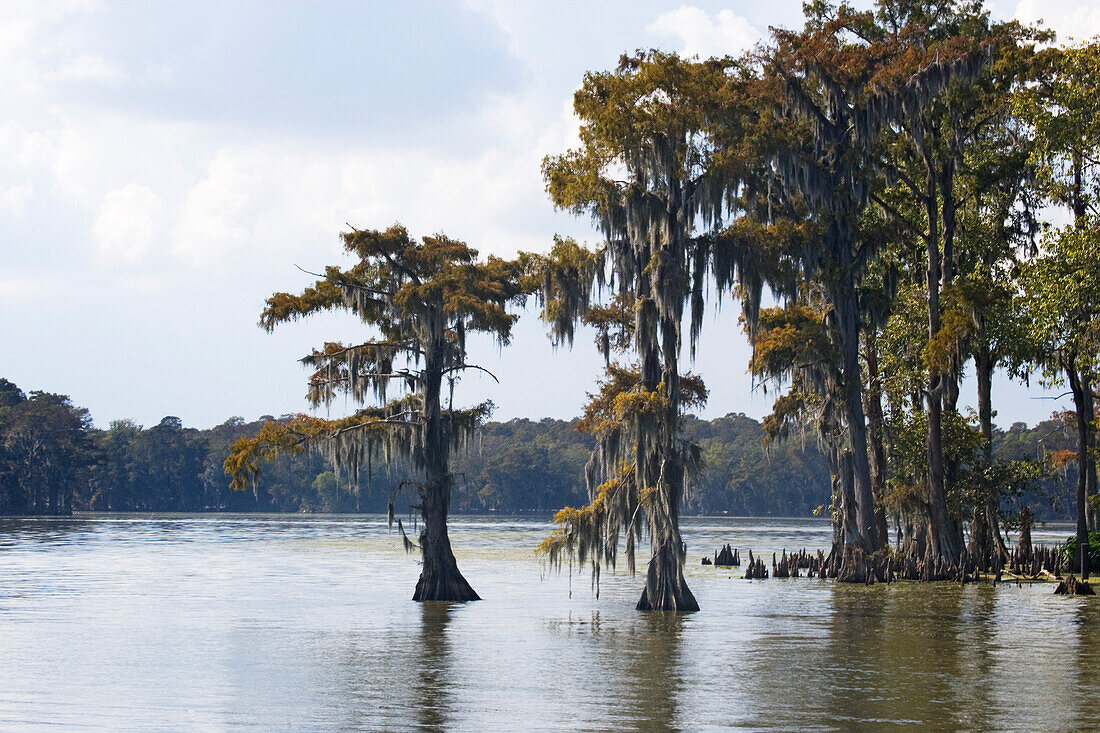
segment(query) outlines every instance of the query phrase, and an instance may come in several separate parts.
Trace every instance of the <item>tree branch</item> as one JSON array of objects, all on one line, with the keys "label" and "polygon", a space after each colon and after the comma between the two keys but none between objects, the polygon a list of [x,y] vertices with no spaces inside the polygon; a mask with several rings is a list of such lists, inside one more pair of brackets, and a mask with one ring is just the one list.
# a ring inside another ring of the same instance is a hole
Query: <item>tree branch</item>
[{"label": "tree branch", "polygon": [[924,237],[924,232],[920,229],[909,219],[894,207],[882,199],[875,193],[871,193],[870,198],[873,201],[901,223],[908,229],[911,234],[918,237]]},{"label": "tree branch", "polygon": [[372,341],[346,347],[341,350],[329,353],[321,352],[304,357],[298,361],[304,362],[308,359],[314,358],[325,357],[331,358],[340,356],[354,350],[369,347],[392,347],[398,350],[413,353],[424,354],[424,351],[406,342],[378,341]]},{"label": "tree branch", "polygon": [[[373,294],[388,297],[392,297],[393,293],[389,291],[384,291],[353,283],[341,284],[340,287],[349,287],[366,291]],[[327,280],[331,282],[331,278],[326,275],[312,272],[301,267],[295,264],[295,267],[304,273],[323,280]]]},{"label": "tree branch", "polygon": [[447,368],[442,371],[442,374],[446,374],[450,372],[468,369],[474,369],[482,371],[488,374],[499,384],[499,380],[492,372],[485,368],[477,365],[467,364],[462,364]]},{"label": "tree branch", "polygon": [[[419,423],[414,421],[394,419],[398,416],[395,416],[394,417],[382,419],[375,419],[354,425],[348,426],[337,431],[331,436],[334,437],[365,428],[380,425],[396,425],[408,427],[418,427]],[[406,415],[417,416],[420,414],[412,411],[405,411],[397,415]]]}]

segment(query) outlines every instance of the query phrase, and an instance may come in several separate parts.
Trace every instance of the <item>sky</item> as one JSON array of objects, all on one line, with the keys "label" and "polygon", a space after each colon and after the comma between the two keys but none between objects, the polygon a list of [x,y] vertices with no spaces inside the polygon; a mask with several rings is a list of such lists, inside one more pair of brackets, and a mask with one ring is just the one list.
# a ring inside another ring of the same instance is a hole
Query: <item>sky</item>
[{"label": "sky", "polygon": [[[547,251],[555,233],[597,243],[590,221],[553,210],[540,175],[540,161],[578,143],[571,99],[586,71],[612,69],[621,53],[649,47],[702,56],[741,52],[766,35],[769,26],[797,26],[801,0],[681,4],[641,0],[626,2],[300,2],[5,0],[0,10],[0,253],[0,374],[25,389],[64,393],[90,410],[98,427],[123,418],[149,426],[172,414],[193,427],[210,427],[236,415],[247,419],[306,411],[306,373],[296,360],[324,342],[364,340],[363,326],[347,315],[324,315],[264,333],[256,324],[267,295],[300,290],[327,264],[344,264],[337,235],[350,226],[381,229],[399,221],[415,235],[443,232],[492,255]],[[500,378],[469,376],[460,385],[455,402],[494,401],[497,419],[576,416],[603,367],[588,334],[580,333],[573,349],[553,348],[533,306],[523,313],[509,348],[474,340],[471,357]],[[758,419],[769,412],[775,393],[752,384],[746,370],[749,352],[732,300],[712,305],[694,366],[712,390],[704,418],[742,412]],[[1062,37],[1100,34],[1100,4],[1060,0],[1001,0],[989,4],[996,16],[1044,21]],[[1035,423],[1069,402],[1000,378],[993,389],[998,424]],[[330,415],[352,410],[353,405],[335,404]]]}]

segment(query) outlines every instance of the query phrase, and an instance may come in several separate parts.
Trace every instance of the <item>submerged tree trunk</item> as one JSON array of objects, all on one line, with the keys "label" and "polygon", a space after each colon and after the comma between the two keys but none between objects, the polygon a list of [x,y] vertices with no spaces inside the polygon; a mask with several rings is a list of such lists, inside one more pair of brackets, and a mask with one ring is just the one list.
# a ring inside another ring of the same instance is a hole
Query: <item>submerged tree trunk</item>
[{"label": "submerged tree trunk", "polygon": [[1073,395],[1076,412],[1076,422],[1078,434],[1078,449],[1077,514],[1077,539],[1078,561],[1081,578],[1086,581],[1089,576],[1087,505],[1087,475],[1089,468],[1088,448],[1090,444],[1091,425],[1089,419],[1088,392],[1091,388],[1089,375],[1078,371],[1075,358],[1067,357],[1065,369]]},{"label": "submerged tree trunk", "polygon": [[422,509],[423,527],[419,537],[423,561],[422,571],[417,583],[413,601],[450,601],[459,602],[481,600],[460,572],[450,544],[447,528],[447,520],[451,489],[451,479],[449,475],[445,481],[434,486],[427,486],[422,497]]},{"label": "submerged tree trunk", "polygon": [[677,538],[668,538],[655,548],[647,570],[646,584],[636,606],[638,610],[699,611],[699,605],[687,584],[683,571],[684,554],[682,541],[676,532]]},{"label": "submerged tree trunk", "polygon": [[424,430],[423,453],[425,481],[419,492],[423,525],[419,538],[423,562],[422,571],[413,596],[413,601],[446,601],[463,602],[481,599],[459,571],[450,543],[447,526],[453,479],[449,469],[448,453],[450,437],[441,412],[442,358],[443,346],[441,337],[425,356],[425,385],[422,417]]}]

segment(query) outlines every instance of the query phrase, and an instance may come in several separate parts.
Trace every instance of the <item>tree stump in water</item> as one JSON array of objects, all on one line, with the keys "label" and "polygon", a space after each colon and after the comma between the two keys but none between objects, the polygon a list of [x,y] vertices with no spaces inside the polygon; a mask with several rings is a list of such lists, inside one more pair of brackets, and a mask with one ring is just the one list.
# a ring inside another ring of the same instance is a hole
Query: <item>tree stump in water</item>
[{"label": "tree stump in water", "polygon": [[874,576],[870,571],[866,557],[861,548],[846,543],[843,550],[843,560],[837,578],[837,582],[860,583],[865,583]]},{"label": "tree stump in water", "polygon": [[751,550],[749,550],[749,561],[744,579],[765,579],[769,577],[769,573],[763,561],[759,558],[754,558]]},{"label": "tree stump in water", "polygon": [[720,551],[715,552],[714,565],[727,567],[740,565],[740,561],[736,553],[728,543]]},{"label": "tree stump in water", "polygon": [[1055,590],[1055,594],[1062,595],[1095,595],[1094,590],[1088,582],[1083,580],[1078,580],[1071,572],[1066,579],[1060,582]]},{"label": "tree stump in water", "polygon": [[788,556],[784,548],[782,554],[782,558],[777,562],[775,554],[773,553],[772,565],[773,567],[772,575],[776,578],[782,578],[799,577],[799,573],[798,569],[799,565],[798,556],[794,555]]}]

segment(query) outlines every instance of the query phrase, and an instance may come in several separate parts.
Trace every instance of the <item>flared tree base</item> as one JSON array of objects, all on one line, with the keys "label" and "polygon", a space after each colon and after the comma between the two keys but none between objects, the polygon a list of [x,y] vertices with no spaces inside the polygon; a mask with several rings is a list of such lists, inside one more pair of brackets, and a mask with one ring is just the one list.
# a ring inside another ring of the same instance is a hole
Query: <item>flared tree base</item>
[{"label": "flared tree base", "polygon": [[432,601],[464,602],[482,600],[455,566],[453,570],[441,572],[430,572],[425,564],[425,568],[418,581],[412,600],[417,602]]},{"label": "flared tree base", "polygon": [[662,557],[660,553],[651,560],[647,574],[647,584],[635,609],[645,611],[662,611],[693,612],[699,610],[699,605],[686,583],[680,564],[675,558]]},{"label": "flared tree base", "polygon": [[651,603],[648,597],[647,590],[643,589],[641,598],[636,606],[636,610],[647,611],[661,611],[694,612],[699,610],[699,605],[690,590],[684,588],[682,594],[669,596],[658,597],[658,603]]}]

